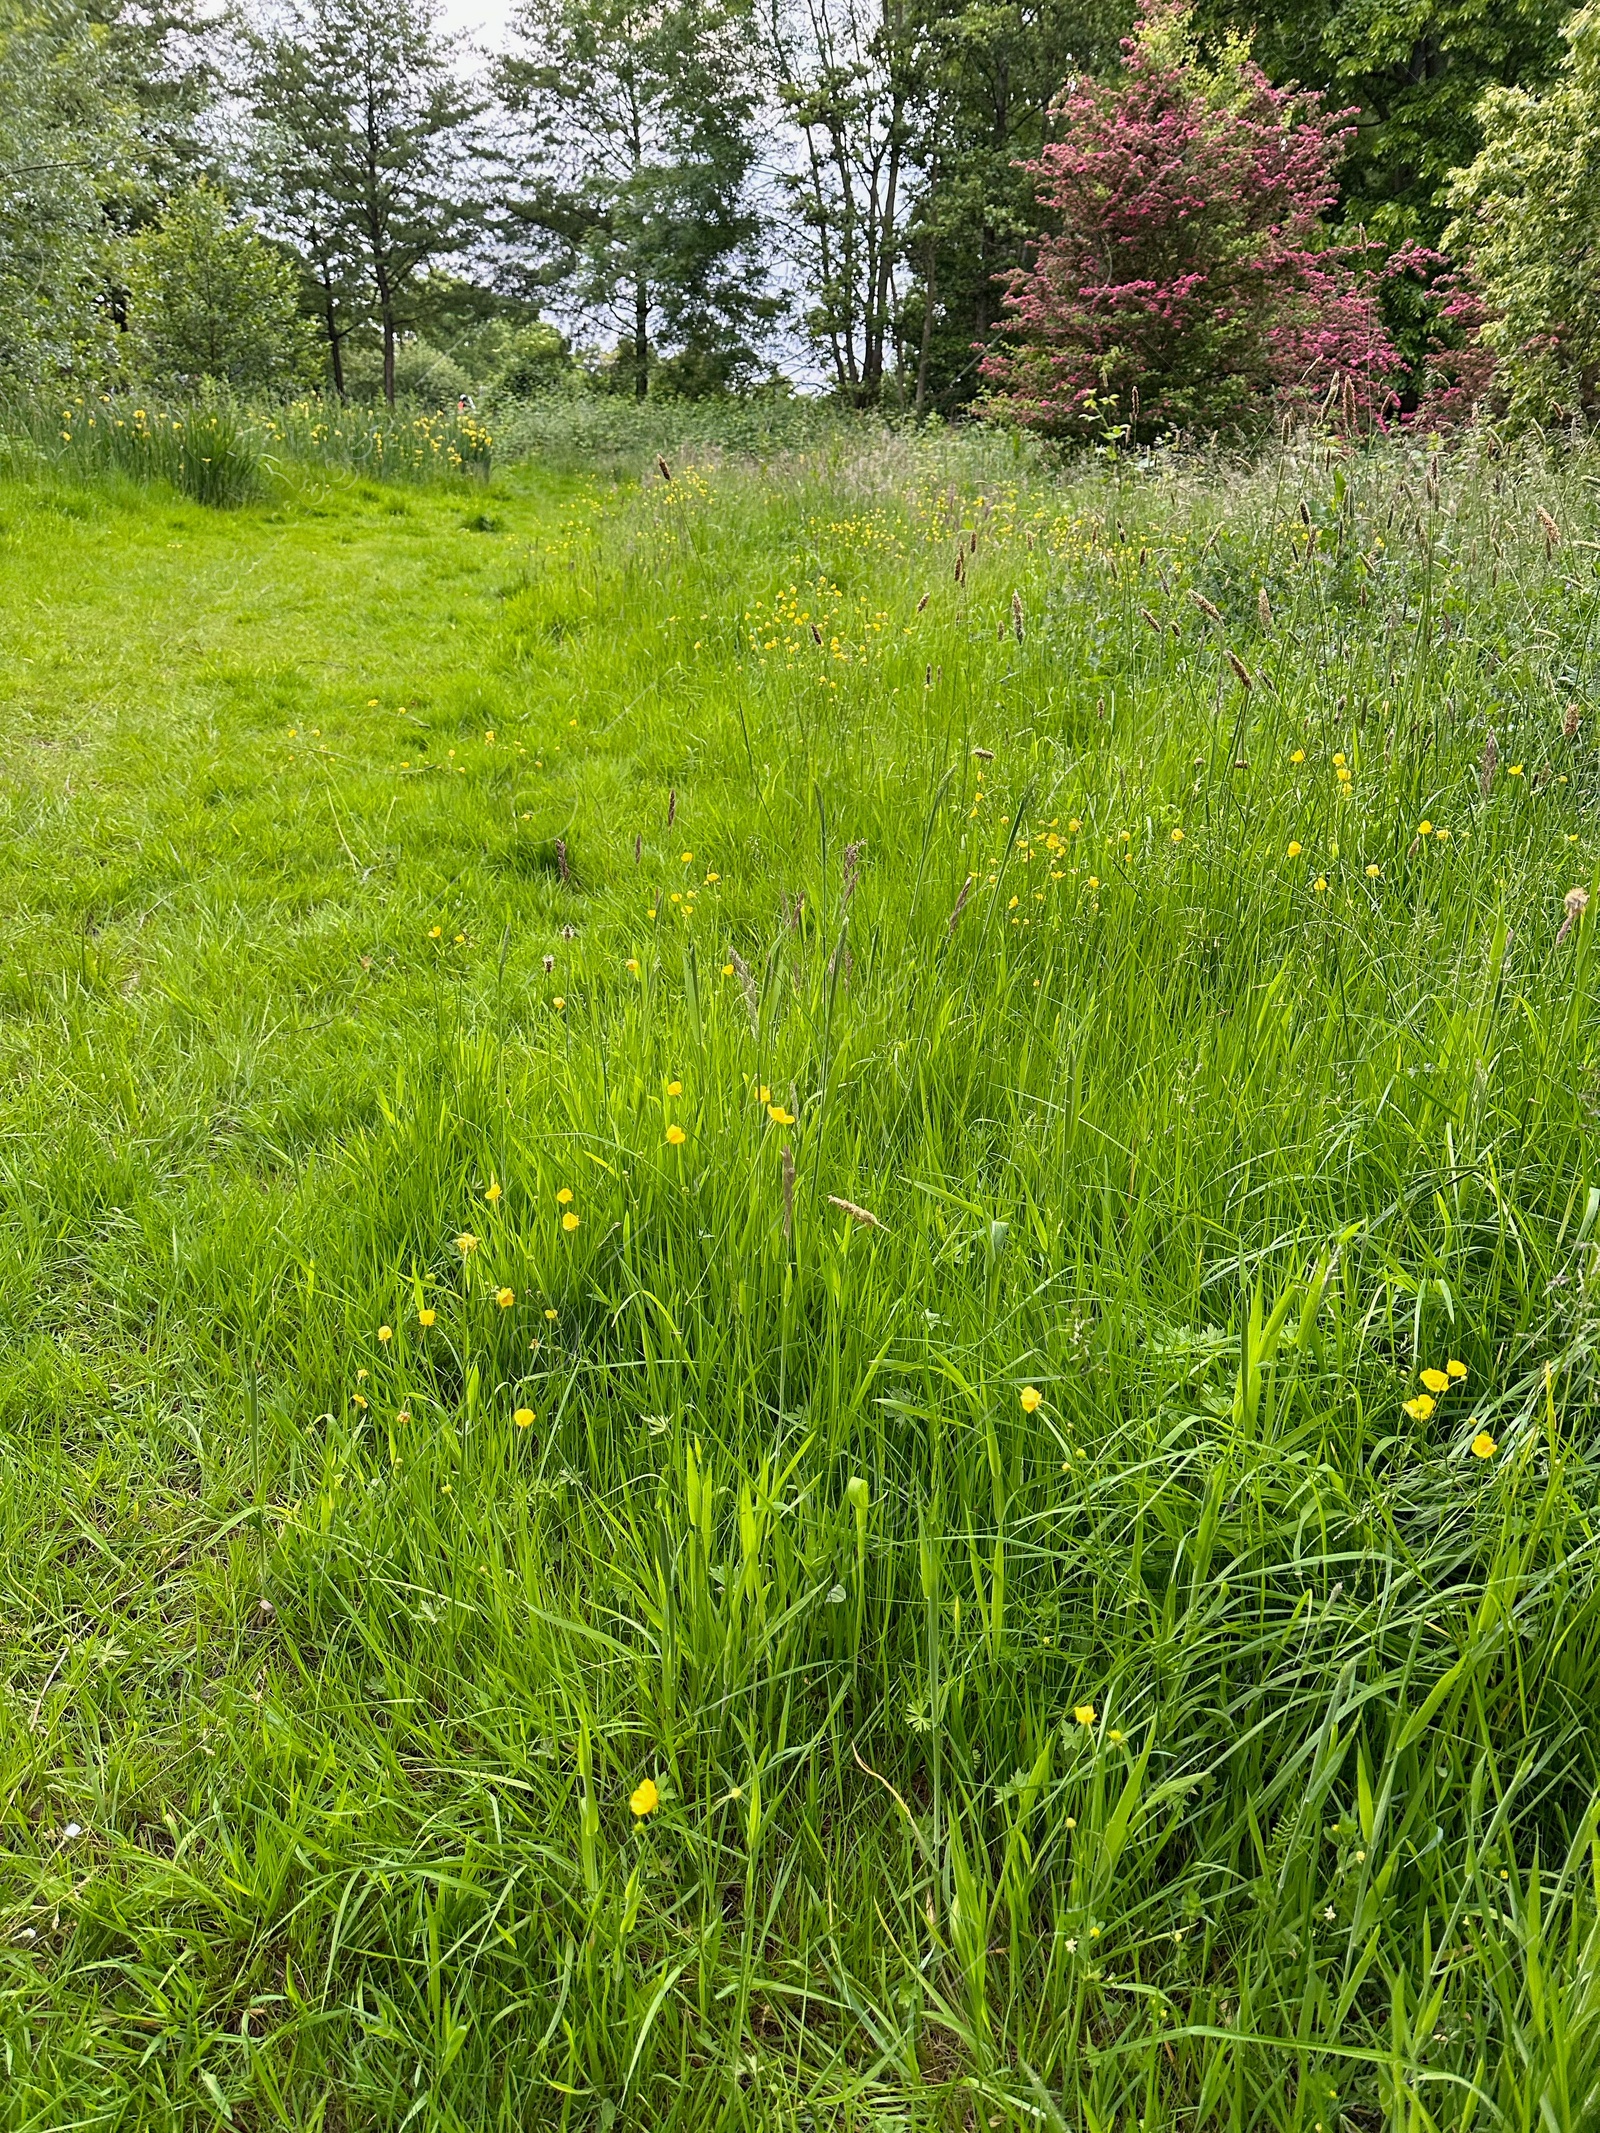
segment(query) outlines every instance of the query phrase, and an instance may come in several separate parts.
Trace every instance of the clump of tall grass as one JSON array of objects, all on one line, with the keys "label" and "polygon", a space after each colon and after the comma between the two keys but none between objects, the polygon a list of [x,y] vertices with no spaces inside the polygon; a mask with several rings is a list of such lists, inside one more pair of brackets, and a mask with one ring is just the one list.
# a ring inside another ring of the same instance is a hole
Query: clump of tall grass
[{"label": "clump of tall grass", "polygon": [[310,397],[269,411],[260,417],[268,451],[301,464],[340,467],[381,480],[423,482],[460,476],[486,478],[493,465],[497,435],[483,418],[471,412],[372,407]]},{"label": "clump of tall grass", "polygon": [[78,393],[54,395],[16,393],[0,400],[0,469],[16,478],[55,477],[86,481],[114,473],[142,485],[165,484],[198,502],[215,507],[239,506],[262,498],[274,476],[294,467],[332,469],[386,481],[413,482],[486,477],[493,462],[493,440],[488,424],[470,413],[360,407],[311,398],[280,406],[254,407],[221,393],[168,404],[129,392]]},{"label": "clump of tall grass", "polygon": [[530,460],[561,470],[641,475],[653,466],[657,453],[721,453],[763,460],[820,444],[829,437],[858,439],[865,430],[887,426],[822,400],[782,397],[688,400],[666,397],[638,402],[617,394],[557,390],[529,399],[498,402],[491,412],[497,443],[505,457]]},{"label": "clump of tall grass", "polygon": [[15,477],[45,473],[82,479],[113,472],[143,484],[164,483],[199,502],[221,508],[256,500],[263,488],[263,441],[258,420],[222,396],[168,408],[111,394],[63,396],[15,395],[0,403],[0,466]]}]

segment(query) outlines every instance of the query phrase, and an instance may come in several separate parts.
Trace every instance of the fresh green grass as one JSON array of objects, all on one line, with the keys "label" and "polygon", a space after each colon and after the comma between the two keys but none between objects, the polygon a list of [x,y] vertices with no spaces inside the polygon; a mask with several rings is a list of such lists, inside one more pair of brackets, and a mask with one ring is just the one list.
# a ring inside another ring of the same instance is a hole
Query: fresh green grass
[{"label": "fresh green grass", "polygon": [[[635,484],[514,469],[460,490],[315,481],[241,512],[41,477],[0,488],[2,1287],[0,1294],[0,2118],[7,2127],[879,2128],[1586,2129],[1600,2112],[1600,1610],[1595,1305],[1597,1038],[1590,917],[1561,932],[1567,891],[1596,884],[1595,469],[1300,450],[1261,470],[1042,473],[997,444],[863,436],[759,468],[730,461]],[[1426,1413],[1420,1370],[1466,1366]]]}]

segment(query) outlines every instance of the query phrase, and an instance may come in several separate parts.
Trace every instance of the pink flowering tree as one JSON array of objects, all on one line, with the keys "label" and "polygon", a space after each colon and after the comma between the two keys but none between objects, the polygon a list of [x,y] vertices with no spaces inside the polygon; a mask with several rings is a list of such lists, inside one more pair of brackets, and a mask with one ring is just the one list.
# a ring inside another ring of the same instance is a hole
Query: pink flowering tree
[{"label": "pink flowering tree", "polygon": [[1055,108],[1060,136],[1029,166],[1054,227],[1039,243],[1033,264],[1010,278],[1007,327],[982,364],[993,411],[1052,435],[1245,431],[1271,413],[1328,403],[1348,425],[1383,419],[1403,367],[1382,325],[1377,284],[1357,249],[1329,242],[1321,219],[1337,198],[1336,170],[1349,137],[1348,114],[1327,114],[1314,94],[1273,87],[1236,39],[1209,62],[1200,57],[1185,0],[1149,0],[1115,79],[1070,82]]}]

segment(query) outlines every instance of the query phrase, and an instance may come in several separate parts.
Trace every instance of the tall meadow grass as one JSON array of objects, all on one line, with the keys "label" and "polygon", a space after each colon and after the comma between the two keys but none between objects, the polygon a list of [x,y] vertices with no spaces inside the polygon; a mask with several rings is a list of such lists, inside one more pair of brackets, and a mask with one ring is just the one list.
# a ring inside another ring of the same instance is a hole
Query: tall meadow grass
[{"label": "tall meadow grass", "polygon": [[[999,440],[826,432],[770,464],[677,442],[636,482],[497,470],[482,515],[440,490],[144,539],[137,507],[48,534],[119,578],[3,650],[26,714],[8,747],[16,951],[0,985],[6,1305],[0,2021],[17,2124],[1173,2129],[1590,2129],[1600,2104],[1600,1612],[1594,1350],[1599,509],[1593,459],[1301,441],[1263,465],[1108,462],[1054,474]],[[46,528],[18,486],[5,549],[21,615]],[[128,675],[91,713],[80,682],[114,629]]]},{"label": "tall meadow grass", "polygon": [[84,481],[109,474],[141,485],[162,484],[203,505],[222,508],[260,501],[273,486],[274,477],[330,469],[398,483],[482,477],[489,471],[494,446],[488,426],[471,413],[397,412],[313,400],[256,408],[219,393],[169,406],[136,393],[49,396],[15,393],[0,397],[0,469],[13,480],[45,478]]}]

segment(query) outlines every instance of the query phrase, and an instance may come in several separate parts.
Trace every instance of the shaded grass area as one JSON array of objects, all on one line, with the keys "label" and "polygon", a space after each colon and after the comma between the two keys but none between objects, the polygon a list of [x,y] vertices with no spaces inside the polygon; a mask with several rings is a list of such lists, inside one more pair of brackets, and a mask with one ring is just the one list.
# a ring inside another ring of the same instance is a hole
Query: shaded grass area
[{"label": "shaded grass area", "polygon": [[0,491],[0,827],[12,918],[1,974],[0,2018],[7,2124],[1267,2127],[1585,2126],[1597,2064],[1593,1303],[1595,1040],[1590,918],[1596,789],[1591,469],[1301,450],[1261,471],[1033,476],[987,445],[838,440],[770,467],[687,464],[645,486],[514,469],[475,495],[330,484],[240,513],[30,482]]}]

